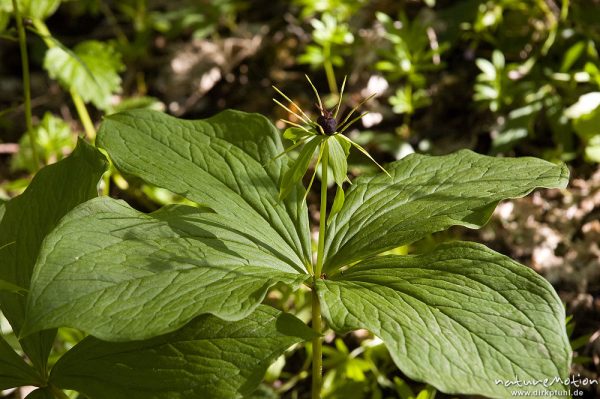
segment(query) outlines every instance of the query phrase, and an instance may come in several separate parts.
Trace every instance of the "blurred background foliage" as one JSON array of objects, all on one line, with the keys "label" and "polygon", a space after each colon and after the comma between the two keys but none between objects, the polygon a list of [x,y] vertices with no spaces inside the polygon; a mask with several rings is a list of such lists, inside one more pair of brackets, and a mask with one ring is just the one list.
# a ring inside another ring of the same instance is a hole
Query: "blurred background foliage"
[{"label": "blurred background foliage", "polygon": [[[66,156],[74,147],[78,135],[93,141],[96,128],[104,115],[130,108],[152,108],[186,118],[203,118],[228,107],[265,114],[273,120],[295,118],[273,104],[273,84],[289,95],[296,103],[315,114],[313,93],[303,77],[309,74],[330,107],[337,101],[343,77],[348,77],[341,113],[347,112],[373,92],[377,95],[361,107],[370,112],[347,133],[382,163],[397,160],[414,151],[441,155],[462,148],[497,156],[535,156],[569,163],[573,178],[570,190],[541,192],[529,198],[502,204],[487,228],[475,232],[457,228],[395,251],[404,255],[449,239],[474,238],[535,268],[556,286],[571,316],[569,328],[577,355],[573,373],[597,379],[600,371],[600,62],[600,0],[196,0],[17,0],[26,24],[31,71],[33,126],[29,135],[24,120],[23,85],[16,27],[12,13],[12,0],[0,1],[0,202],[22,193],[35,171]],[[448,396],[406,378],[394,366],[380,340],[363,330],[341,337],[329,332],[325,352],[324,398],[443,398]],[[293,348],[272,365],[256,398],[305,398],[307,393],[310,365],[310,345]],[[103,193],[126,199],[140,210],[151,211],[167,203],[187,201],[167,191],[120,175],[112,169],[102,182]],[[266,299],[273,305],[309,320],[309,295],[305,292],[293,294],[281,286]],[[55,357],[82,338],[81,332],[62,328]],[[361,155],[351,155],[351,175],[376,171]],[[315,217],[318,193],[309,194],[310,212]],[[584,397],[600,397],[598,386],[587,386]],[[12,345],[18,345],[5,322],[1,327]],[[4,392],[17,398],[20,392]],[[37,157],[33,158],[32,137]]]}]

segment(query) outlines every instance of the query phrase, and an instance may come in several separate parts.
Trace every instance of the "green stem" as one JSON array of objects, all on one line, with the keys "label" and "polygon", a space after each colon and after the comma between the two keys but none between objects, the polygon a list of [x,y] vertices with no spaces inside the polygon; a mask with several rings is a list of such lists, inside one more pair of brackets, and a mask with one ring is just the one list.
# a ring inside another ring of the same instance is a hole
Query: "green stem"
[{"label": "green stem", "polygon": [[[93,143],[96,136],[96,130],[83,100],[80,95],[71,88],[70,94],[80,120],[84,128],[88,140]],[[33,21],[34,26],[49,49],[57,46],[51,34],[45,23],[41,20],[35,18]]]},{"label": "green stem", "polygon": [[323,47],[324,57],[324,67],[326,74],[327,79],[329,88],[331,93],[339,97],[339,94],[334,71],[333,65],[331,61],[331,48],[329,44],[328,44]]},{"label": "green stem", "polygon": [[561,9],[560,18],[562,22],[566,21],[568,17],[569,5],[569,0],[563,0]]},{"label": "green stem", "polygon": [[320,213],[319,236],[318,245],[317,262],[315,270],[315,276],[319,278],[322,272],[324,252],[324,244],[326,232],[327,206],[328,160],[328,144],[326,140],[321,144],[324,145],[321,166],[321,192]]},{"label": "green stem", "polygon": [[25,114],[26,126],[30,141],[33,163],[36,170],[38,166],[38,157],[35,137],[32,124],[32,110],[31,105],[30,82],[29,66],[26,40],[26,36],[17,2],[16,0],[12,0],[13,8],[17,26],[20,47],[22,70],[25,107]]},{"label": "green stem", "polygon": [[80,95],[72,89],[70,91],[71,96],[79,117],[86,133],[86,136],[91,143],[94,143],[96,135],[96,131],[93,123],[88,112],[84,102]]},{"label": "green stem", "polygon": [[[321,331],[322,329],[320,304],[316,290],[313,285],[312,296],[312,327],[315,333],[320,334],[312,339],[312,392],[311,399],[319,399],[321,398],[320,394],[322,382],[322,346]],[[318,276],[314,276],[315,283]]]},{"label": "green stem", "polygon": [[38,19],[33,19],[32,22],[38,34],[42,39],[48,48],[56,47],[56,43],[52,40],[51,32],[50,34],[49,30],[46,25],[42,20]]},{"label": "green stem", "polygon": [[312,326],[313,330],[317,335],[312,341],[312,399],[320,399],[320,394],[322,383],[322,341],[321,336],[322,330],[321,309],[316,287],[317,279],[321,278],[324,254],[324,245],[326,233],[327,207],[327,192],[328,170],[328,152],[327,141],[324,141],[322,145],[324,146],[321,167],[321,193],[320,216],[317,261],[313,278],[312,303]]}]

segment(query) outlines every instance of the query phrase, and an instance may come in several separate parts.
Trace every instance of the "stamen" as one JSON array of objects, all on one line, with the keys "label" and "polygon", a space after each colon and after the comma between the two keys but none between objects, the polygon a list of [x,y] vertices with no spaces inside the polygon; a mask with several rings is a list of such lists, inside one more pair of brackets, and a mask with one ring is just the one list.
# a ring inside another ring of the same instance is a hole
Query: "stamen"
[{"label": "stamen", "polygon": [[299,128],[307,132],[308,133],[310,133],[308,129],[307,129],[303,126],[299,124],[295,123],[285,119],[278,119],[281,121],[292,126]]},{"label": "stamen", "polygon": [[369,96],[361,101],[358,105],[354,107],[351,111],[340,124],[340,126],[345,124],[346,122],[355,111],[361,106],[376,95],[378,93],[374,93]]},{"label": "stamen", "polygon": [[306,123],[310,122],[310,117],[304,113],[300,106],[299,106],[286,95],[283,92],[273,85],[272,84],[272,88],[277,91],[280,95],[290,103],[295,106],[306,119],[300,118],[301,119]]},{"label": "stamen", "polygon": [[339,97],[339,100],[337,104],[333,118],[337,118],[338,113],[340,108],[343,96],[344,91],[347,78],[347,74],[344,78],[341,89]]},{"label": "stamen", "polygon": [[338,132],[340,134],[344,132],[346,130],[355,122],[362,118],[369,113],[369,111],[365,111],[357,117],[353,119],[349,122],[344,125],[343,126]]},{"label": "stamen", "polygon": [[306,121],[303,117],[299,115],[295,112],[290,109],[277,100],[273,98],[273,101],[281,107],[285,109],[287,111],[306,123],[310,123],[310,121]]},{"label": "stamen", "polygon": [[338,137],[340,137],[347,141],[365,155],[373,162],[385,173],[391,178],[391,175],[373,158],[371,156],[363,147],[353,141],[349,138],[343,135],[339,135]]},{"label": "stamen", "polygon": [[321,99],[316,88],[308,76],[308,75],[305,74],[305,76],[312,88],[318,100],[319,106],[320,110],[324,109],[322,103]]}]

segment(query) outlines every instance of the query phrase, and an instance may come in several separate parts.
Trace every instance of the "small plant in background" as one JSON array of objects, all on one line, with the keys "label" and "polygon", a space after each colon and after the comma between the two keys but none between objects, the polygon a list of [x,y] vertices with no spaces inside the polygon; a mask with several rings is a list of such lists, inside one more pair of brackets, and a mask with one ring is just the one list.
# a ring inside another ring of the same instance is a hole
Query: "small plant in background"
[{"label": "small plant in background", "polygon": [[335,96],[340,94],[337,84],[334,69],[343,67],[345,62],[344,58],[352,54],[352,46],[355,41],[354,29],[351,28],[350,23],[352,16],[364,6],[365,0],[340,1],[336,0],[315,1],[311,0],[294,0],[293,3],[301,7],[300,15],[303,19],[308,19],[312,28],[311,37],[313,43],[307,45],[304,51],[298,58],[298,64],[309,64],[313,70],[325,70],[329,91]]},{"label": "small plant in background", "polygon": [[444,44],[440,45],[432,28],[427,26],[417,19],[409,21],[405,13],[400,13],[398,20],[393,20],[390,16],[377,11],[376,16],[383,29],[383,37],[389,42],[390,46],[380,51],[381,60],[376,63],[375,67],[384,73],[389,81],[395,83],[401,81],[401,85],[389,99],[393,112],[404,115],[404,123],[400,134],[406,138],[410,133],[410,119],[417,109],[424,108],[431,104],[430,96],[427,91],[427,81],[426,74],[438,70],[443,67],[440,57],[441,53],[448,47]]},{"label": "small plant in background", "polygon": [[[192,32],[193,38],[205,38],[218,33],[219,28],[226,27],[232,31],[235,27],[235,21],[237,13],[248,6],[243,2],[232,0],[214,0],[212,1],[187,1],[174,3],[164,11],[152,11],[148,17],[152,28],[170,37],[176,37],[186,32]],[[123,5],[121,8],[123,13],[131,17],[135,17],[138,13],[135,6],[131,5]]]},{"label": "small plant in background", "polygon": [[299,56],[298,61],[301,64],[309,64],[314,69],[324,68],[331,93],[338,94],[338,89],[334,71],[334,67],[341,68],[344,64],[344,60],[343,55],[350,53],[348,46],[354,42],[354,36],[350,31],[345,21],[338,19],[341,17],[328,13],[323,13],[319,19],[313,17],[310,22],[313,28],[312,37],[315,44],[311,44],[307,45],[304,53]]},{"label": "small plant in background", "polygon": [[492,61],[481,58],[476,60],[476,64],[481,72],[477,77],[477,83],[474,87],[474,99],[487,105],[492,112],[498,112],[499,110],[504,109],[512,104],[515,93],[513,88],[508,85],[512,82],[509,78],[505,62],[505,58],[501,51],[495,50],[492,55]]},{"label": "small plant in background", "polygon": [[[486,105],[496,117],[496,123],[492,130],[492,152],[509,151],[520,143],[539,142],[546,148],[539,152],[549,159],[568,160],[576,158],[579,153],[585,153],[588,140],[573,130],[569,123],[569,115],[564,112],[579,96],[592,89],[598,57],[596,46],[588,40],[583,40],[579,33],[585,28],[576,26],[583,21],[570,19],[569,2],[563,2],[561,9],[552,9],[544,2],[537,2],[524,22],[523,15],[528,6],[520,1],[494,3],[489,2],[478,10],[475,22],[471,27],[481,40],[496,45],[490,60],[483,58],[476,59],[476,64],[481,72],[474,87],[474,100]],[[509,53],[516,62],[507,61]],[[550,130],[550,134],[541,132]],[[594,159],[586,156],[590,162]],[[499,37],[496,32],[503,32]]]},{"label": "small plant in background", "polygon": [[572,120],[573,128],[580,138],[584,146],[584,153],[585,159],[591,162],[600,162],[600,92],[592,92],[581,96],[578,101],[565,111],[565,115]]},{"label": "small plant in background", "polygon": [[[75,137],[69,125],[62,119],[48,112],[44,116],[40,123],[33,128],[34,145],[37,147],[37,154],[44,165],[48,165],[56,162],[64,158],[75,146]],[[34,157],[31,150],[30,135],[24,135],[20,141],[19,146],[19,151],[13,159],[11,167],[17,170],[22,169],[27,170],[31,173],[37,172],[39,165],[33,163]]]},{"label": "small plant in background", "polygon": [[25,32],[21,20],[26,17],[31,25],[30,30],[36,33],[44,42],[48,48],[44,55],[43,66],[51,78],[56,79],[70,95],[83,127],[89,140],[94,141],[96,132],[94,125],[85,104],[91,102],[99,109],[106,111],[111,109],[111,96],[120,91],[121,79],[118,73],[123,67],[120,57],[111,44],[92,40],[80,43],[72,51],[61,44],[49,31],[44,21],[56,11],[61,1],[38,2],[26,1],[12,1],[12,7],[3,8],[13,14],[17,23],[21,48],[24,83],[25,109],[28,135],[23,137],[20,143],[20,149],[12,164],[14,169],[25,169],[32,173],[37,171],[41,161],[43,166],[55,162],[73,150],[75,143],[75,138],[68,124],[58,116],[46,113],[38,126],[33,126],[31,111],[29,66]]}]

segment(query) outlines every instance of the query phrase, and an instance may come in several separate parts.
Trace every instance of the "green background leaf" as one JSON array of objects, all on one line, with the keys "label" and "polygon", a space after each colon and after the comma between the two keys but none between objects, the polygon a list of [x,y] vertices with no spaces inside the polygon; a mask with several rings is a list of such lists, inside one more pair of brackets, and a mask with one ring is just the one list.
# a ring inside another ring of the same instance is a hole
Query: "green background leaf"
[{"label": "green background leaf", "polygon": [[260,304],[269,288],[281,281],[296,287],[309,277],[300,266],[273,249],[269,241],[262,242],[252,235],[239,232],[237,219],[182,205],[167,206],[149,215],[136,211],[122,201],[103,197],[86,202],[69,213],[46,239],[40,253],[30,292],[26,333],[53,327],[65,326],[76,327],[102,339],[117,341],[148,338],[175,330],[199,314],[211,313],[228,320],[238,320],[248,315]]},{"label": "green background leaf", "polygon": [[[5,204],[5,212],[0,225],[0,253],[2,260],[0,264],[0,279],[23,288],[29,288],[33,268],[43,239],[56,225],[61,218],[71,209],[82,202],[97,195],[97,184],[106,167],[106,160],[96,149],[80,140],[76,149],[68,158],[40,170],[24,193]],[[45,369],[47,357],[55,335],[54,331],[46,331],[22,340],[21,345],[38,369]],[[0,291],[0,305],[4,314],[9,321],[16,334],[20,333],[24,321],[27,296]]]},{"label": "green background leaf", "polygon": [[272,159],[284,151],[278,130],[263,116],[228,110],[206,120],[188,121],[175,118],[154,111],[136,110],[112,115],[106,118],[99,131],[97,144],[106,149],[117,167],[124,173],[137,176],[150,183],[167,189],[198,203],[209,207],[221,215],[231,216],[237,219],[240,231],[251,234],[281,250],[287,246],[286,257],[293,259],[300,265],[310,264],[311,256],[307,206],[303,200],[304,190],[299,183],[283,202],[278,199],[280,179],[288,169],[286,158]]},{"label": "green background leaf", "polygon": [[[23,17],[42,20],[48,17],[54,13],[60,4],[62,0],[17,0],[20,13]],[[12,0],[0,0],[0,10],[5,10],[11,13],[13,12]]]},{"label": "green background leaf", "polygon": [[78,44],[71,52],[61,46],[56,46],[47,50],[44,60],[44,67],[48,72],[51,78],[58,80],[62,86],[68,90],[72,89],[82,97],[85,102],[91,102],[98,108],[106,111],[109,107],[112,95],[120,91],[121,80],[119,73],[124,67],[121,61],[121,57],[111,44],[90,40]]},{"label": "green background leaf", "polygon": [[[559,298],[549,283],[530,269],[479,244],[456,242],[441,245],[429,254],[413,256],[386,256],[373,258],[316,283],[324,315],[333,330],[341,332],[362,328],[368,329],[383,340],[396,364],[409,378],[426,382],[447,393],[479,394],[497,398],[509,397],[511,388],[495,384],[495,380],[512,381],[516,376],[521,380],[536,380],[556,377],[569,378],[571,351],[565,328],[565,311]],[[561,390],[565,387],[560,383],[551,386],[550,390]],[[518,388],[525,390],[545,389],[539,386]]]},{"label": "green background leaf", "polygon": [[[76,140],[76,136],[66,121],[48,112],[46,112],[39,124],[33,127],[33,134],[38,156],[44,164],[50,164],[55,162],[64,158],[64,153],[70,153],[75,146]],[[24,134],[19,141],[19,152],[12,158],[11,165],[12,169],[24,169],[34,173],[38,170],[39,165],[34,164],[32,154],[29,134]]]},{"label": "green background leaf", "polygon": [[254,313],[241,321],[227,322],[210,315],[200,316],[176,332],[146,341],[122,343],[107,343],[91,337],[85,339],[61,358],[52,370],[50,382],[58,386],[79,391],[94,398],[129,399],[161,399],[165,398],[192,399],[200,398],[227,399],[241,398],[252,392],[259,384],[269,364],[292,345],[312,338],[312,331],[303,322],[291,315],[282,313],[268,306],[260,306]]},{"label": "green background leaf", "polygon": [[396,247],[414,242],[431,233],[443,230],[455,224],[475,228],[484,225],[500,200],[524,196],[537,187],[566,187],[569,172],[565,165],[557,165],[535,158],[497,158],[480,155],[468,150],[462,150],[446,156],[432,156],[413,154],[389,166],[388,170],[392,177],[382,174],[358,178],[347,192],[343,208],[332,220],[325,244],[326,257],[325,270],[329,271],[335,268]]}]

